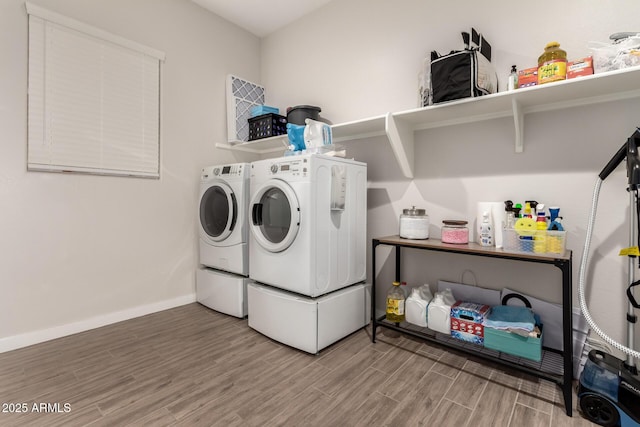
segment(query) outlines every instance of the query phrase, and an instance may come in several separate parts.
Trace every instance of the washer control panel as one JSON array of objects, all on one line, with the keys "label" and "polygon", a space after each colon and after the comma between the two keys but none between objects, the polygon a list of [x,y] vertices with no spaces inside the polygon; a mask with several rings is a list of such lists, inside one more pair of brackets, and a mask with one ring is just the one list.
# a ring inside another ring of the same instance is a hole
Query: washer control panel
[{"label": "washer control panel", "polygon": [[307,176],[309,168],[308,158],[302,159],[281,160],[270,164],[269,170],[271,175],[280,176]]}]

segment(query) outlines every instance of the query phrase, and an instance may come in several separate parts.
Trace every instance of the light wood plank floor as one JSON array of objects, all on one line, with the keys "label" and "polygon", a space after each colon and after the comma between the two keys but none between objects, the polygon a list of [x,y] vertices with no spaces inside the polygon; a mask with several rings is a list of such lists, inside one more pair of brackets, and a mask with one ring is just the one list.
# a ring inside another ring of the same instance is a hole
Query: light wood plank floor
[{"label": "light wood plank floor", "polygon": [[16,404],[25,404],[26,413],[0,412],[0,426],[215,426],[493,426],[592,426],[574,409],[574,418],[565,416],[559,389],[551,383],[499,368],[402,336],[381,328],[375,345],[370,342],[370,327],[360,330],[313,356],[279,344],[250,329],[246,321],[217,313],[197,304],[184,306],[25,348],[0,354],[0,401],[4,411],[14,411]]}]

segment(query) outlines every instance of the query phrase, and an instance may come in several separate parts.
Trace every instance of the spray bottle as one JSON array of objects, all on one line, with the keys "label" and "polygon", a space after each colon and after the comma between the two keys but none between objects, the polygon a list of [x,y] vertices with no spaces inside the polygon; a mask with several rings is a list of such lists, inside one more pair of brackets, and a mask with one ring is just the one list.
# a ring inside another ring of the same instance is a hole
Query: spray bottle
[{"label": "spray bottle", "polygon": [[489,212],[484,211],[482,215],[483,219],[480,228],[480,244],[483,246],[493,246],[492,229],[491,224],[489,218]]},{"label": "spray bottle", "polygon": [[550,220],[548,228],[548,230],[559,231],[564,231],[564,229],[560,221],[562,219],[559,215],[560,208],[558,207],[551,207],[549,208],[550,216]]},{"label": "spray bottle", "polygon": [[520,203],[517,203],[513,208],[514,216],[516,219],[521,218],[521,214],[522,206]]},{"label": "spray bottle", "polygon": [[506,202],[505,200],[506,223],[505,223],[503,228],[509,229],[513,229],[513,228],[515,224],[515,213],[513,210],[513,203],[511,200],[507,200]]}]

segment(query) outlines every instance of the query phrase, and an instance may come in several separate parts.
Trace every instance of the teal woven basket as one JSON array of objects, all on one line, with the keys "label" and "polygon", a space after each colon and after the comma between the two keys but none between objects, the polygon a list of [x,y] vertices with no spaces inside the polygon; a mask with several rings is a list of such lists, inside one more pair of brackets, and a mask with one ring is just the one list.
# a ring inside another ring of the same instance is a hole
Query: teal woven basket
[{"label": "teal woven basket", "polygon": [[[537,361],[541,361],[542,349],[543,325],[539,324],[538,326],[541,332],[539,337],[522,336],[514,333],[485,326],[484,331],[484,346],[487,348]],[[531,309],[531,304],[524,296],[514,293],[510,293],[502,297],[502,305],[506,305],[510,299],[517,299],[523,302],[527,308]]]},{"label": "teal woven basket", "polygon": [[540,337],[526,337],[506,331],[485,327],[484,330],[484,346],[487,348],[537,361],[541,361],[542,349],[542,335],[543,337],[542,325],[539,325],[541,332]]}]

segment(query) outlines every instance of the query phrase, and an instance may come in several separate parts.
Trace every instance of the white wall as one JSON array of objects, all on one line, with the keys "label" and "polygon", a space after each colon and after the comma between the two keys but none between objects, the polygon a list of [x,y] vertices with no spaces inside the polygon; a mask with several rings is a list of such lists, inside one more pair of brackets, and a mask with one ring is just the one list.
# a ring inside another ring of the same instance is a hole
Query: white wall
[{"label": "white wall", "polygon": [[161,180],[26,172],[28,25],[23,0],[3,0],[0,4],[0,50],[3,59],[0,71],[0,136],[3,142],[0,163],[0,352],[6,350],[116,320],[195,300],[195,270],[197,266],[197,216],[199,171],[204,165],[249,160],[236,158],[230,151],[218,151],[213,144],[226,141],[225,76],[230,73],[258,82],[260,76],[259,39],[187,0],[33,0],[40,6],[165,52],[167,61],[162,65],[162,111]]},{"label": "white wall", "polygon": [[[338,123],[417,106],[417,76],[424,57],[434,48],[442,53],[460,47],[459,32],[475,25],[493,44],[494,60],[503,84],[512,63],[521,68],[532,66],[548,41],[559,40],[572,58],[588,55],[587,41],[605,41],[611,32],[634,30],[640,5],[632,0],[603,3],[573,0],[554,5],[552,18],[547,16],[548,8],[520,13],[511,1],[484,0],[481,10],[464,10],[450,3],[411,0],[337,0],[261,41],[187,0],[33,0],[36,4],[166,52],[168,60],[163,64],[162,179],[156,180],[26,172],[27,18],[22,0],[0,1],[0,51],[3,55],[0,79],[0,135],[3,139],[0,172],[0,351],[119,319],[192,300],[197,259],[197,182],[200,168],[208,164],[253,160],[250,155],[214,149],[214,143],[226,140],[224,78],[229,72],[267,86],[267,103],[283,107],[301,104],[322,105],[324,117]],[[400,211],[412,205],[426,208],[432,220],[431,234],[438,238],[441,219],[473,216],[477,201],[531,198],[561,206],[569,234],[569,248],[574,250],[574,293],[592,186],[597,173],[638,124],[638,99],[572,109],[563,113],[543,113],[527,116],[524,154],[513,153],[513,126],[508,119],[419,132],[416,136],[415,180],[404,179],[396,168],[390,148],[383,138],[349,143],[348,154],[369,164],[369,238],[396,233]],[[624,341],[623,284],[627,266],[616,254],[627,243],[625,173],[619,169],[604,185],[594,244],[593,286],[589,296],[596,320],[617,338]],[[438,278],[457,280],[465,268],[473,269],[480,285],[496,287],[509,286],[548,300],[559,301],[558,270],[462,257],[407,255],[404,270],[409,284],[434,283]],[[381,256],[380,289],[393,278],[392,260]]]},{"label": "white wall", "polygon": [[[428,2],[420,0],[342,0],[333,2],[262,40],[262,82],[270,93],[273,104],[283,107],[300,104],[321,105],[323,116],[336,124],[393,111],[409,110],[417,106],[417,77],[424,57],[433,49],[443,53],[462,47],[460,32],[475,26],[492,44],[495,64],[503,87],[512,63],[520,69],[535,66],[545,44],[556,39],[574,60],[589,54],[588,41],[606,41],[611,33],[636,29],[640,3],[630,0],[607,2],[569,0],[548,7],[520,10],[515,2],[492,0],[473,3],[476,7],[461,7],[459,2]],[[568,248],[573,250],[574,303],[577,307],[577,279],[593,185],[597,174],[639,123],[640,99],[635,99],[577,108],[561,112],[531,114],[526,117],[524,154],[514,154],[513,120],[505,119],[417,132],[414,180],[403,179],[388,145],[383,138],[347,143],[347,154],[369,163],[369,238],[397,233],[398,219],[402,209],[414,206],[425,208],[431,219],[431,235],[439,238],[441,221],[448,218],[474,219],[477,201],[536,200],[560,207],[568,233]],[[628,246],[627,218],[628,202],[624,169],[620,168],[604,183],[594,239],[589,300],[596,321],[613,336],[625,343],[625,300],[626,260],[616,256],[620,248]],[[501,289],[504,285],[549,301],[560,302],[560,271],[554,267],[417,252],[407,255],[403,267],[408,284],[436,283],[438,279],[459,280],[463,269],[474,270],[479,285]],[[393,278],[393,257],[385,258],[380,250],[379,297]]]}]

